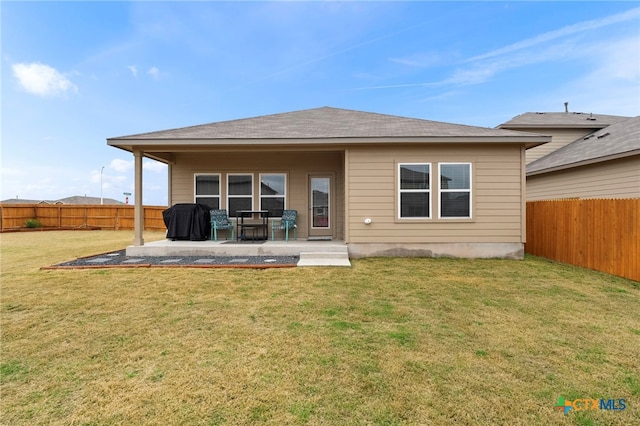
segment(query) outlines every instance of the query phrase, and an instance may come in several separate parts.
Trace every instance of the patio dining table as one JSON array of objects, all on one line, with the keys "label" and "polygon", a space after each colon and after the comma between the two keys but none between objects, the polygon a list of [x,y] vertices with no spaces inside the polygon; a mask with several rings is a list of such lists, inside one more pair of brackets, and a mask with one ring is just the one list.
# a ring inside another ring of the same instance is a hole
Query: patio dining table
[{"label": "patio dining table", "polygon": [[[268,224],[269,210],[237,210],[237,231],[236,235],[238,240],[247,240],[246,231],[253,230],[251,240],[268,240]],[[245,222],[245,219],[252,219],[255,215],[259,215],[260,219],[260,222]],[[256,234],[261,231],[259,236]]]}]

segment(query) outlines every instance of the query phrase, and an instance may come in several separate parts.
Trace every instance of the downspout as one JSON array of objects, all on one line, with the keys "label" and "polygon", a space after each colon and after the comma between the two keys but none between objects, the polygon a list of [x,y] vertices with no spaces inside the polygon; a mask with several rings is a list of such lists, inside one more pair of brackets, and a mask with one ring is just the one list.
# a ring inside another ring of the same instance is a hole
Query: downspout
[{"label": "downspout", "polygon": [[144,217],[143,194],[143,166],[142,168],[143,160],[143,151],[139,150],[133,150],[135,167],[134,176],[134,237],[133,246],[140,246],[144,245],[143,233],[144,227]]},{"label": "downspout", "polygon": [[524,144],[522,144],[520,149],[521,153],[520,157],[521,157],[520,165],[521,169],[521,241],[523,244],[526,243],[527,235],[527,231],[526,226],[527,222],[526,215],[527,206],[526,183],[526,148]]}]

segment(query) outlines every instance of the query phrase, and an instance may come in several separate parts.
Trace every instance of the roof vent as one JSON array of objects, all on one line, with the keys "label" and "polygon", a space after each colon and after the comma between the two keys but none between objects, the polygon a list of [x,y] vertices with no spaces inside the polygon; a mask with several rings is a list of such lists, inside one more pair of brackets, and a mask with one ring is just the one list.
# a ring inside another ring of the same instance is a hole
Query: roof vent
[{"label": "roof vent", "polygon": [[594,115],[591,112],[588,118],[587,116],[587,120],[592,121],[596,121],[596,118],[592,116]]},{"label": "roof vent", "polygon": [[569,112],[568,107],[569,102],[568,104],[568,102],[564,102],[565,112],[566,113],[568,113]]},{"label": "roof vent", "polygon": [[582,139],[585,140],[592,138],[594,135],[594,134],[590,134],[586,136]]},{"label": "roof vent", "polygon": [[601,139],[611,134],[608,132],[605,133],[596,137],[599,139]]}]

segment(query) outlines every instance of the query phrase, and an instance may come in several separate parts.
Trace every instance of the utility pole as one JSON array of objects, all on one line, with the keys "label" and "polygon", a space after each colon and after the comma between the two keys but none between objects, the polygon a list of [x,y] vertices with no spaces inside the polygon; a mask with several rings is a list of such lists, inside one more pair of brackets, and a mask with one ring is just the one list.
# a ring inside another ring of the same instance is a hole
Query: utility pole
[{"label": "utility pole", "polygon": [[101,189],[100,196],[101,194],[100,200],[100,204],[103,205],[103,176],[104,166],[102,166],[100,174],[101,178],[100,185]]}]

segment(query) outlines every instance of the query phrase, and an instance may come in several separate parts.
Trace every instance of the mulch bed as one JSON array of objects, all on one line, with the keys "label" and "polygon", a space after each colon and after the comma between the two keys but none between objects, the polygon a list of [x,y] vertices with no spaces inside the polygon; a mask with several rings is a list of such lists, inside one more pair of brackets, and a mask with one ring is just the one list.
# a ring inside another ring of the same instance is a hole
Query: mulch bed
[{"label": "mulch bed", "polygon": [[111,268],[149,268],[153,267],[168,268],[247,268],[258,269],[275,268],[296,267],[300,256],[169,256],[126,256],[125,250],[118,251],[85,257],[42,268],[43,270],[62,269],[88,269]]}]

